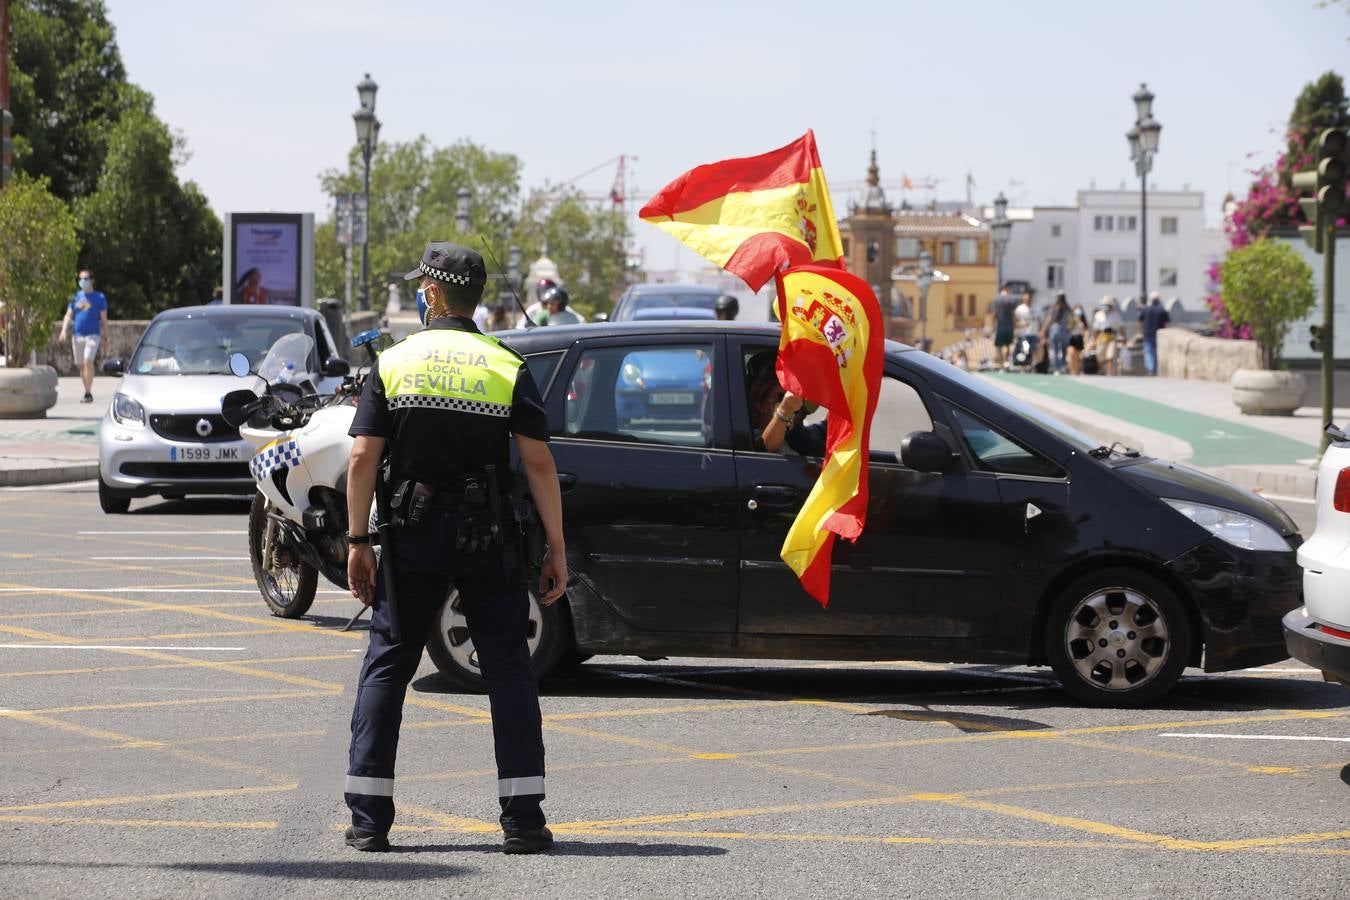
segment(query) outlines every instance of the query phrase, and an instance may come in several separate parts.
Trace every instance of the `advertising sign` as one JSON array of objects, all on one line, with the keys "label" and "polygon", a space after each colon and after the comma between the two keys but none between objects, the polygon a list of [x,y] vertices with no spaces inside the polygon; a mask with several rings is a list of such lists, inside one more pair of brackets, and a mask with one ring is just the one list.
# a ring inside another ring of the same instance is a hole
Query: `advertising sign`
[{"label": "advertising sign", "polygon": [[232,304],[307,306],[313,303],[313,214],[255,213],[234,213],[227,215],[225,234],[225,266],[226,302]]}]

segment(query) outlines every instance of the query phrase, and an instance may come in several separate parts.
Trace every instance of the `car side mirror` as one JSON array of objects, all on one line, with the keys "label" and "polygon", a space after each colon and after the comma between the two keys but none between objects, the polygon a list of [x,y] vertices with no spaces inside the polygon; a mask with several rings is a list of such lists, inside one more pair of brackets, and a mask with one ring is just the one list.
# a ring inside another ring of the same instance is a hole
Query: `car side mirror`
[{"label": "car side mirror", "polygon": [[903,465],[914,470],[924,472],[944,472],[952,463],[954,455],[946,441],[932,431],[915,431],[905,437],[901,444],[900,457]]},{"label": "car side mirror", "polygon": [[324,377],[341,377],[349,374],[351,368],[348,362],[340,357],[336,356],[332,356],[327,359],[322,368],[322,373]]},{"label": "car side mirror", "polygon": [[260,398],[253,391],[244,389],[229,392],[222,398],[221,411],[222,417],[229,426],[237,428],[246,423],[252,415],[259,407]]},{"label": "car side mirror", "polygon": [[107,375],[121,375],[125,373],[125,363],[123,359],[119,357],[114,357],[105,360],[102,367],[103,373]]}]

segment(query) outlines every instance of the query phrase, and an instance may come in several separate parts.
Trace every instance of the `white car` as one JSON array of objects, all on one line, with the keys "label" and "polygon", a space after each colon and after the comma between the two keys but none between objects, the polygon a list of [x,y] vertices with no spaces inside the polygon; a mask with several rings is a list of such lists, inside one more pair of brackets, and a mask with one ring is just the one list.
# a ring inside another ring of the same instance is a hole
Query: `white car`
[{"label": "white car", "polygon": [[309,380],[320,393],[332,392],[349,370],[319,312],[288,306],[190,306],[163,312],[152,321],[128,360],[110,359],[104,365],[104,372],[124,375],[99,428],[99,500],[104,513],[125,513],[133,498],[157,494],[173,500],[188,494],[252,494],[256,486],[247,466],[254,449],[221,417],[221,398],[241,385],[228,366],[231,353],[243,352],[256,367],[275,343],[292,335],[297,357],[288,378],[296,383]]},{"label": "white car", "polygon": [[1343,429],[1328,426],[1332,441],[1321,461],[1317,479],[1316,502],[1316,525],[1313,533],[1297,552],[1298,561],[1303,570],[1303,589],[1305,605],[1288,613],[1283,620],[1286,644],[1292,656],[1324,673],[1327,678],[1350,686],[1350,437]]}]

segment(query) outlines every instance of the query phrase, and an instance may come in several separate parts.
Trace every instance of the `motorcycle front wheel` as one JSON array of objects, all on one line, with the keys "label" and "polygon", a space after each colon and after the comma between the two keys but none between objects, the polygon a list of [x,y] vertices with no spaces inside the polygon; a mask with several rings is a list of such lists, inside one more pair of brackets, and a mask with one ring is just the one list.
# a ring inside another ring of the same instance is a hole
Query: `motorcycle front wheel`
[{"label": "motorcycle front wheel", "polygon": [[[273,547],[273,565],[269,568],[264,561],[267,542],[277,540],[279,529],[268,520],[268,502],[260,492],[255,493],[250,511],[248,532],[250,556],[253,573],[263,598],[273,615],[286,618],[300,618],[310,609],[316,593],[318,572],[293,554],[279,547]],[[285,565],[277,565],[278,553],[285,561]]]}]

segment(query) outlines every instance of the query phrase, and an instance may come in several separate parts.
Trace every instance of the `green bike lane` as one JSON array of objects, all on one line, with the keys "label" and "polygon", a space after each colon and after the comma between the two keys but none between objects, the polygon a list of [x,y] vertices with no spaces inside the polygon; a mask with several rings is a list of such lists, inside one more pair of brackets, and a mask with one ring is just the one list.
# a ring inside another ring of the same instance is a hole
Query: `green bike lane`
[{"label": "green bike lane", "polygon": [[1317,446],[1227,419],[1206,415],[1107,388],[1096,387],[1079,378],[993,372],[983,374],[994,380],[1037,392],[1050,398],[1186,441],[1195,451],[1188,464],[1203,467],[1238,465],[1294,465],[1319,455]]}]

